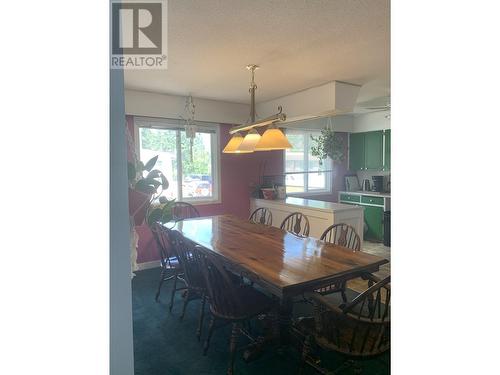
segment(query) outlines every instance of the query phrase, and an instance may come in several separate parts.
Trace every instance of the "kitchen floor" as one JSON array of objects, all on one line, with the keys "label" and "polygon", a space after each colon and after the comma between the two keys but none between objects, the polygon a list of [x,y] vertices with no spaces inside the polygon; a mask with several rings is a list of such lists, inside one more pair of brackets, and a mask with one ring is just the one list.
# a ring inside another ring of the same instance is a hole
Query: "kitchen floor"
[{"label": "kitchen floor", "polygon": [[[380,278],[383,278],[390,275],[390,248],[383,245],[383,243],[364,241],[362,247],[362,251],[388,259],[389,263],[385,264],[381,266],[379,272],[373,274]],[[347,287],[358,292],[364,291],[367,287],[367,281],[360,279],[356,279],[348,282]]]}]

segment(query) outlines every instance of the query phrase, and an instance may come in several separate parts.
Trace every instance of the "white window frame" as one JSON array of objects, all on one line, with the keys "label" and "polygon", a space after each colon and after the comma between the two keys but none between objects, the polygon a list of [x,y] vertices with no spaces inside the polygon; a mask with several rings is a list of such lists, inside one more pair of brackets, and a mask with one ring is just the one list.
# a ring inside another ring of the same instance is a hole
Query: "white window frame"
[{"label": "white window frame", "polygon": [[[303,173],[304,177],[304,192],[295,192],[291,193],[287,192],[287,196],[294,196],[298,197],[305,196],[322,195],[332,193],[332,184],[333,172],[326,172],[325,174],[326,178],[325,189],[317,190],[319,189],[309,190],[308,179],[309,173]],[[303,172],[309,172],[309,149],[311,140],[310,136],[319,135],[320,130],[315,130],[296,129],[292,130],[287,130],[285,134],[298,134],[305,135],[304,148],[304,154],[305,158],[304,162],[306,170]],[[284,166],[283,168],[285,176],[285,187],[286,185],[286,174],[301,174],[301,172],[297,172],[291,173],[286,171],[286,149],[283,152],[283,158]],[[323,160],[323,164],[326,171],[331,171],[333,166],[331,158],[327,158],[326,160]]]},{"label": "white window frame", "polygon": [[[177,161],[177,176],[181,179],[177,184],[177,201],[181,201],[196,205],[221,204],[220,187],[220,128],[219,124],[196,122],[195,123],[200,133],[204,130],[208,133],[214,134],[211,138],[211,152],[212,184],[212,197],[192,197],[182,198],[182,181],[183,177],[182,168],[181,136],[177,136],[176,153]],[[135,150],[138,157],[140,158],[140,139],[139,128],[143,127],[159,129],[172,129],[182,131],[185,124],[183,121],[172,119],[167,119],[143,117],[134,117],[134,128]]]}]

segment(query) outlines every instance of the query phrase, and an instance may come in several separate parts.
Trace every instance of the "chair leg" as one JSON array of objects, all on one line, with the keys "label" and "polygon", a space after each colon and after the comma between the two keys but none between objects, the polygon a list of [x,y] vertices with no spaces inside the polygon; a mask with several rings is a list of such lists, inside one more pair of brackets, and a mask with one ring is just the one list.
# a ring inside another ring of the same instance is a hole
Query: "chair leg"
[{"label": "chair leg", "polygon": [[155,296],[155,301],[158,302],[162,285],[165,280],[165,269],[162,267],[159,284],[158,287],[157,292]]},{"label": "chair leg", "polygon": [[346,288],[346,284],[344,281],[341,286],[341,296],[344,303],[347,303],[347,298],[345,292]]},{"label": "chair leg", "polygon": [[189,301],[190,295],[190,289],[188,288],[184,296],[184,300],[182,312],[180,318],[181,322],[183,320],[185,313],[187,305]]},{"label": "chair leg", "polygon": [[300,366],[299,370],[299,374],[302,374],[307,363],[307,360],[309,355],[311,351],[311,338],[308,334],[308,336],[306,336],[304,341],[302,350]]},{"label": "chair leg", "polygon": [[201,338],[201,336],[202,328],[204,316],[205,306],[206,301],[206,297],[203,293],[202,295],[201,300],[201,306],[200,311],[198,328],[197,333],[197,338],[199,342]]},{"label": "chair leg", "polygon": [[347,298],[345,292],[345,290],[341,290],[341,296],[344,303],[347,303]]},{"label": "chair leg", "polygon": [[210,341],[214,328],[215,324],[215,320],[216,320],[214,316],[212,316],[209,325],[208,334],[207,338],[205,342],[204,348],[203,355],[206,355],[209,347]]},{"label": "chair leg", "polygon": [[169,308],[170,313],[171,312],[173,307],[174,299],[175,294],[177,285],[177,273],[174,274],[174,279],[173,284],[171,296]]},{"label": "chair leg", "polygon": [[236,350],[237,341],[240,331],[239,323],[233,323],[232,325],[232,329],[230,341],[230,360],[227,372],[228,375],[233,375],[234,371],[234,362]]}]

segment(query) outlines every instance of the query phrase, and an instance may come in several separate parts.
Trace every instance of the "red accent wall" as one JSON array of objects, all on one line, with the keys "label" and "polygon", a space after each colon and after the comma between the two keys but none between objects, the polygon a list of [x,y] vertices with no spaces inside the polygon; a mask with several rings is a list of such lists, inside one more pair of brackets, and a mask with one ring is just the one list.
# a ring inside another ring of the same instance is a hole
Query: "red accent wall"
[{"label": "red accent wall", "polygon": [[[283,151],[256,152],[249,154],[223,154],[222,150],[230,139],[228,131],[232,124],[220,124],[220,131],[220,189],[221,203],[196,206],[201,216],[206,216],[224,214],[232,214],[245,219],[249,216],[251,185],[259,183],[261,175],[283,174]],[[159,260],[158,251],[152,234],[146,224],[136,228],[139,235],[138,256],[137,262],[141,263]],[[127,116],[127,125],[133,138],[134,135],[133,126],[133,116]],[[129,149],[129,161],[132,156]]]}]

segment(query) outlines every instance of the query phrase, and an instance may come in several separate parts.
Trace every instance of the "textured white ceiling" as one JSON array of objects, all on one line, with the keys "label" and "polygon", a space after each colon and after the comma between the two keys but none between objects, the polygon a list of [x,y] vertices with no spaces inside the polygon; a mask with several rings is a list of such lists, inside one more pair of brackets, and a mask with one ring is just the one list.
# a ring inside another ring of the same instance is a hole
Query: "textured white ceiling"
[{"label": "textured white ceiling", "polygon": [[363,85],[358,100],[362,102],[390,94],[390,2],[386,0],[178,0],[168,0],[168,70],[156,71],[125,71],[125,86],[129,89],[199,97],[233,102],[248,103],[249,72],[244,67],[251,62],[261,66],[256,72],[257,92],[257,102],[275,98],[334,80],[345,81]]}]

